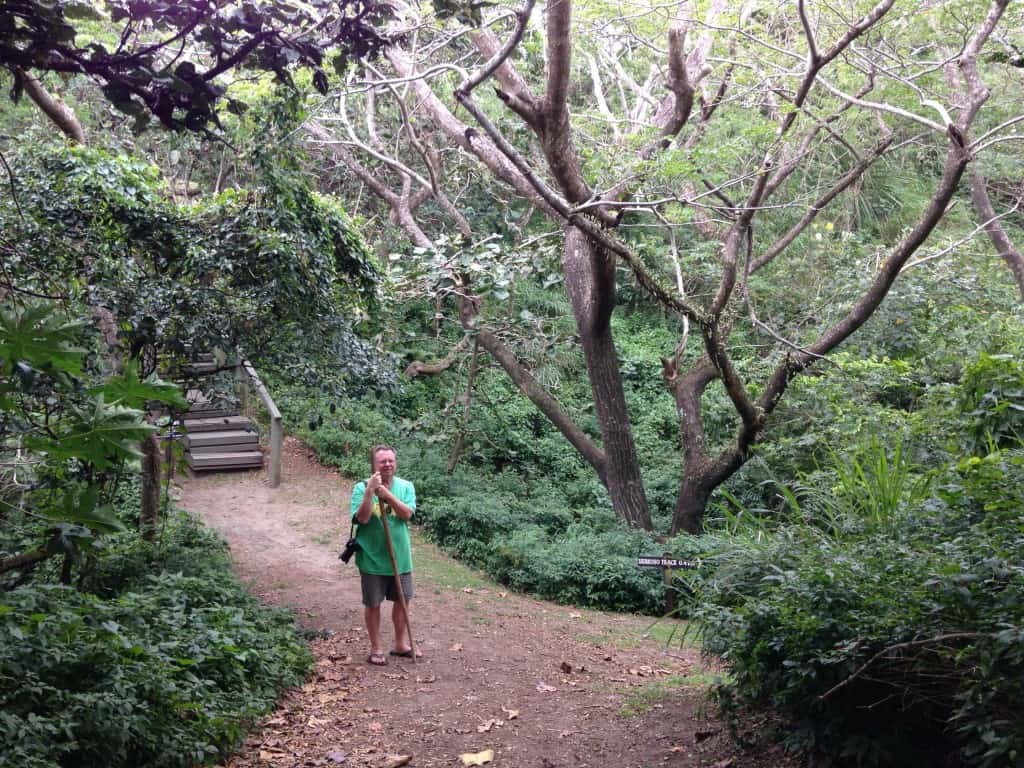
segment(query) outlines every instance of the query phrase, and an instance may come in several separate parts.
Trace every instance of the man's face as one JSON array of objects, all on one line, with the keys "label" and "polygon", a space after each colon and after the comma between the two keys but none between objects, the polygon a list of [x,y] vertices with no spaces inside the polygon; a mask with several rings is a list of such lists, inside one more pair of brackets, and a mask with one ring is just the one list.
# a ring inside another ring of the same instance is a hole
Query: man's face
[{"label": "man's face", "polygon": [[388,450],[380,450],[375,454],[374,461],[374,471],[380,473],[383,479],[388,479],[393,476],[397,466],[396,457],[395,452]]}]

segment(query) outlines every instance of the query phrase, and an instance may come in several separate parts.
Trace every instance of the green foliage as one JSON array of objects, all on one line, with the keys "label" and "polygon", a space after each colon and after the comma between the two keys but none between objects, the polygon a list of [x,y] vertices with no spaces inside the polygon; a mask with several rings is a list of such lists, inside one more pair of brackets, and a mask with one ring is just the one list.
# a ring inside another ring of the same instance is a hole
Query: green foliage
[{"label": "green foliage", "polygon": [[23,388],[29,388],[33,382],[32,377],[38,373],[59,376],[63,374],[75,375],[81,371],[81,361],[86,351],[73,345],[80,339],[83,322],[64,322],[49,304],[40,303],[20,309],[4,306],[0,310],[0,372],[3,376],[3,393],[13,392],[15,388],[13,377],[17,374]]},{"label": "green foliage", "polygon": [[[13,471],[0,496],[0,521],[14,521],[13,509],[22,523],[27,513],[36,520],[35,526],[17,527],[19,534],[2,536],[0,553],[34,545],[37,553],[66,555],[68,566],[97,544],[97,535],[108,534],[125,528],[110,509],[110,488],[139,453],[138,442],[157,428],[144,421],[141,408],[151,402],[181,405],[184,401],[176,387],[156,380],[140,381],[135,365],[129,363],[124,374],[83,389],[82,380],[96,375],[84,369],[86,326],[81,322],[68,322],[65,315],[50,302],[0,306],[0,451]],[[19,535],[31,528],[34,534],[26,540]]]},{"label": "green foliage", "polygon": [[1024,440],[1024,361],[1020,357],[1008,354],[990,355],[982,353],[976,362],[966,368],[961,385],[961,399],[960,406],[969,420],[968,429],[974,453],[982,453],[991,446],[1005,447],[1022,444]]},{"label": "green foliage", "polygon": [[[790,718],[789,745],[822,754],[829,765],[937,765],[958,750],[968,765],[990,767],[1018,764],[1024,754],[1024,730],[1013,714],[1024,692],[1024,653],[1020,642],[1024,628],[1024,537],[1020,501],[1024,483],[1024,457],[1017,453],[970,460],[941,478],[942,498],[921,499],[920,487],[905,482],[900,460],[882,464],[877,453],[873,470],[852,471],[850,462],[836,468],[846,494],[860,488],[862,502],[851,498],[840,508],[846,517],[828,530],[798,521],[762,530],[761,536],[714,539],[716,570],[697,583],[693,612],[702,623],[705,649],[725,659],[734,681],[721,691],[722,701],[770,706]],[[888,526],[873,525],[872,513],[903,508]],[[811,490],[803,504],[832,504]]]},{"label": "green foliage", "polygon": [[[119,339],[130,356],[150,361],[143,372],[150,374],[157,354],[189,359],[195,350],[244,350],[256,363],[273,364],[293,377],[364,388],[391,376],[386,359],[354,332],[353,317],[374,308],[378,276],[362,240],[338,204],[315,194],[295,168],[294,151],[286,142],[275,145],[273,158],[266,151],[254,153],[255,180],[250,192],[230,191],[185,208],[166,200],[161,177],[153,166],[93,149],[67,148],[23,152],[15,160],[21,202],[0,204],[0,224],[19,247],[12,249],[7,276],[18,289],[60,295],[89,306],[103,305],[119,325]],[[288,130],[295,113],[284,105],[267,117],[263,129],[270,135]]]},{"label": "green foliage", "polygon": [[417,516],[430,536],[449,551],[510,587],[563,603],[617,610],[659,612],[665,598],[659,577],[636,568],[636,556],[655,547],[650,537],[616,519],[604,529],[595,528],[586,514],[580,519],[569,513],[550,491],[523,498],[484,491],[471,495],[440,499],[422,507]]},{"label": "green foliage", "polygon": [[243,589],[231,573],[224,544],[190,518],[173,519],[161,548],[131,537],[116,545],[84,584],[98,594],[59,586],[33,585],[2,595],[0,606],[0,766],[191,766],[224,757],[240,742],[249,721],[270,709],[280,688],[298,683],[310,664],[309,653],[296,636],[290,617],[261,607]]}]

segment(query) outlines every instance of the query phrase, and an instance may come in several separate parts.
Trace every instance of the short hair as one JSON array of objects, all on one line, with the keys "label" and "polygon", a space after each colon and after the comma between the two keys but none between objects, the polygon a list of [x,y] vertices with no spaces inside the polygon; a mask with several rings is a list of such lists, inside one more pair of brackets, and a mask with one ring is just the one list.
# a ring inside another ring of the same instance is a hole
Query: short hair
[{"label": "short hair", "polygon": [[397,456],[396,450],[391,446],[387,444],[376,444],[370,448],[369,455],[371,470],[373,470],[376,456],[380,451],[389,451],[393,453]]}]

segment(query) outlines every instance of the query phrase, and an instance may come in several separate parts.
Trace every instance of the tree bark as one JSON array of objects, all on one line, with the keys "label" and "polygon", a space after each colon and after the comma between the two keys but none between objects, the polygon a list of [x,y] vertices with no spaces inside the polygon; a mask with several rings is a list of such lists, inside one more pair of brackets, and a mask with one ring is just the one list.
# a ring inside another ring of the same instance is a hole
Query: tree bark
[{"label": "tree bark", "polygon": [[618,359],[610,323],[615,301],[615,263],[612,254],[595,247],[583,233],[574,227],[567,227],[563,259],[567,290],[581,340],[597,417],[602,433],[606,472],[604,480],[616,512],[633,525],[651,530],[652,525],[627,408]]},{"label": "tree bark", "polygon": [[142,491],[141,507],[139,524],[140,530],[140,535],[143,540],[152,542],[155,538],[159,520],[160,482],[160,459],[158,442],[155,433],[143,439],[141,446],[143,455],[141,479]]},{"label": "tree bark", "polygon": [[85,138],[84,129],[74,113],[61,99],[50,94],[42,84],[32,73],[19,70],[18,75],[22,80],[25,93],[30,97],[50,120],[71,140],[80,144],[85,144]]},{"label": "tree bark", "polygon": [[999,220],[986,190],[986,180],[979,169],[975,166],[970,175],[971,199],[987,234],[999,255],[1006,263],[1014,277],[1022,303],[1024,301],[1024,255],[1016,248]]},{"label": "tree bark", "polygon": [[696,535],[701,533],[706,508],[713,488],[709,488],[704,478],[697,471],[687,471],[681,481],[673,514],[673,519],[671,533],[674,536],[681,532]]},{"label": "tree bark", "polygon": [[32,567],[35,564],[51,556],[56,553],[44,548],[34,550],[34,551],[13,556],[0,560],[0,574],[15,570]]}]

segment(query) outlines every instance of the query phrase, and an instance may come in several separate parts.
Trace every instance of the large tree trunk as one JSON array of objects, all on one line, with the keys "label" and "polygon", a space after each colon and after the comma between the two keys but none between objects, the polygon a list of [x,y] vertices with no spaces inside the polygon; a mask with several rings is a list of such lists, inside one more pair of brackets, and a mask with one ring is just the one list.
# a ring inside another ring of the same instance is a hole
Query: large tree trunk
[{"label": "large tree trunk", "polygon": [[680,485],[675,506],[671,532],[673,536],[681,532],[696,535],[701,533],[707,503],[714,488],[707,485],[706,478],[700,476],[699,471],[690,470],[684,476]]},{"label": "large tree trunk", "polygon": [[154,541],[159,519],[160,485],[160,461],[158,441],[154,433],[143,440],[141,445],[143,454],[141,479],[142,491],[141,507],[139,524],[141,538],[147,541]]},{"label": "large tree trunk", "polygon": [[616,512],[632,524],[651,531],[652,525],[628,413],[610,321],[615,301],[615,265],[613,255],[597,248],[575,227],[567,227],[565,236],[564,267],[566,286],[580,335],[597,416],[602,434],[606,469],[604,480]]}]

